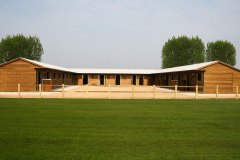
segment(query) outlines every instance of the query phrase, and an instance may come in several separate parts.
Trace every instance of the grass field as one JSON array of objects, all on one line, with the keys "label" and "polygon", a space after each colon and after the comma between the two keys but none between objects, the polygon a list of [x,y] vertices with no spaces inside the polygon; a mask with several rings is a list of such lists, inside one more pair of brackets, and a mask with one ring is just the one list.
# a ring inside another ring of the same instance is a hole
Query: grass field
[{"label": "grass field", "polygon": [[154,159],[158,160],[161,159],[204,160],[208,159],[221,160],[240,159],[240,101],[232,100],[124,100],[93,100],[49,99],[0,99],[0,159],[16,160],[20,159],[27,160],[43,159],[44,160],[80,159],[87,160],[122,160],[135,159],[139,160],[143,159],[150,160]]}]

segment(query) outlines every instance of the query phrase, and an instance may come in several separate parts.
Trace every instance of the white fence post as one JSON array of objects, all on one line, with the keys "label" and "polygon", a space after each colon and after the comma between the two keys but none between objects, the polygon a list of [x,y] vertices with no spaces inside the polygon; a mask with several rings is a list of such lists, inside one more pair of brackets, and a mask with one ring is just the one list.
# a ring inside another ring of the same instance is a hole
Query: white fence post
[{"label": "white fence post", "polygon": [[236,99],[238,99],[238,94],[239,90],[238,92],[238,86],[236,86]]},{"label": "white fence post", "polygon": [[134,99],[134,85],[132,85],[132,99]]},{"label": "white fence post", "polygon": [[216,89],[216,99],[218,99],[219,89],[217,84]]},{"label": "white fence post", "polygon": [[18,97],[21,98],[20,89],[21,91],[20,87],[20,84],[18,84]]},{"label": "white fence post", "polygon": [[176,84],[175,87],[175,97],[173,98],[177,99],[177,88],[178,88]]},{"label": "white fence post", "polygon": [[40,98],[42,98],[42,86],[43,85],[39,84],[39,90]]},{"label": "white fence post", "polygon": [[109,83],[108,92],[108,99],[111,99],[111,85]]},{"label": "white fence post", "polygon": [[155,99],[156,90],[156,86],[154,84],[153,86],[153,99]]},{"label": "white fence post", "polygon": [[66,97],[65,96],[65,93],[64,89],[65,85],[63,83],[62,85],[62,98]]},{"label": "white fence post", "polygon": [[198,85],[196,85],[196,88],[195,99],[197,99],[198,93]]},{"label": "white fence post", "polygon": [[86,90],[87,98],[89,98],[89,85],[87,83]]}]

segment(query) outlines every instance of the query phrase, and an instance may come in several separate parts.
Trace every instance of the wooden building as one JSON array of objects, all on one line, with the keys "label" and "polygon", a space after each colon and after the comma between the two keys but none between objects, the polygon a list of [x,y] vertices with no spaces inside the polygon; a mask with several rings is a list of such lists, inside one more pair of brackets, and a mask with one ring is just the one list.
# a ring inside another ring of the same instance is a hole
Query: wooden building
[{"label": "wooden building", "polygon": [[[65,68],[23,58],[17,58],[6,63],[0,64],[0,91],[17,91],[17,85],[21,83],[21,91],[34,91],[38,90],[39,83],[45,86],[52,86],[49,88],[44,88],[46,92],[56,88],[63,84],[68,85],[82,85],[123,86],[137,85],[142,86],[152,85],[161,86],[172,86],[176,85],[181,86],[200,86],[199,91],[202,91],[206,93],[214,93],[216,90],[216,86],[219,86],[219,91],[223,93],[230,93],[234,92],[234,86],[240,86],[240,70],[236,68],[219,61],[215,61],[196,64],[164,69],[151,70],[129,69],[81,69]],[[194,87],[190,88],[178,88],[181,90],[195,90]]]},{"label": "wooden building", "polygon": [[73,73],[64,68],[35,61],[23,58],[18,58],[7,62],[0,65],[0,91],[17,91],[17,85],[21,83],[21,90],[24,91],[33,91],[38,90],[38,84],[40,84],[44,83],[44,81],[50,80],[50,84],[53,85],[69,84],[73,84]]},{"label": "wooden building", "polygon": [[153,75],[150,76],[151,70],[144,70],[110,69],[69,69],[36,61],[23,58],[17,58],[7,62],[0,65],[0,91],[16,91],[19,83],[22,91],[34,91],[38,90],[39,83],[45,86],[50,85],[51,88],[44,91],[51,91],[51,89],[59,87],[63,84],[68,85],[109,85],[113,86],[117,85],[121,86],[136,85],[153,85]]},{"label": "wooden building", "polygon": [[[216,86],[219,86],[219,92],[226,93],[233,93],[235,89],[234,88],[235,86],[239,86],[240,84],[240,70],[236,68],[224,63],[220,61],[211,61],[213,62],[208,62],[190,65],[183,66],[164,69],[161,70],[156,74],[155,79],[155,84],[161,86],[171,86],[175,85],[182,86],[197,86],[195,85],[201,86],[203,86],[199,88],[199,90],[204,92],[205,93],[215,93],[216,91]],[[185,89],[190,90],[195,90],[195,88],[179,88],[183,90]]]}]

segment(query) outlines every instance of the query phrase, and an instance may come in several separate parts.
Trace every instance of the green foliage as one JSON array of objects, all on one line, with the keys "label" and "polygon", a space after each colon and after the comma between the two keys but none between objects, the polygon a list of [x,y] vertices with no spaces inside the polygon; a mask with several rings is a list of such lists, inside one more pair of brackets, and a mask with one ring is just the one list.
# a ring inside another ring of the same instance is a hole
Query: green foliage
[{"label": "green foliage", "polygon": [[0,43],[0,63],[2,63],[18,57],[22,57],[34,60],[36,60],[40,61],[41,59],[42,54],[44,53],[41,42],[40,41],[38,37],[34,36],[25,36],[21,34],[17,34],[19,35],[15,35],[11,36],[9,35],[2,39]]},{"label": "green foliage", "polygon": [[125,100],[111,100],[57,99],[0,99],[0,160],[7,160],[72,160],[76,159],[101,160],[183,160],[228,160],[239,159],[240,155],[240,129],[239,125],[240,121],[240,101],[234,100]]},{"label": "green foliage", "polygon": [[180,36],[180,37],[169,39],[164,45],[162,51],[162,68],[167,68],[179,66],[192,64],[204,62],[204,51],[205,49],[204,44],[200,38],[198,37],[194,37],[190,38],[186,36]]},{"label": "green foliage", "polygon": [[226,63],[232,65],[233,67],[236,63],[236,50],[233,44],[227,41],[226,41],[219,40],[215,42],[211,42],[207,44],[206,57],[206,61],[210,61],[219,60]]}]

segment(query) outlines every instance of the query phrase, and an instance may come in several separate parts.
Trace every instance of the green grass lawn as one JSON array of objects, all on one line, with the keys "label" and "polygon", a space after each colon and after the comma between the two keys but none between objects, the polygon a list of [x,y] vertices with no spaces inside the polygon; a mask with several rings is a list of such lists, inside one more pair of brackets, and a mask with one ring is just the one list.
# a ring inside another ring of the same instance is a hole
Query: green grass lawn
[{"label": "green grass lawn", "polygon": [[139,160],[143,159],[150,160],[171,159],[194,160],[196,159],[207,160],[211,159],[216,160],[240,159],[240,101],[234,100],[98,100],[44,99],[0,99],[0,159],[29,160],[41,159],[46,160],[76,159],[91,160],[122,160],[135,159]]}]

